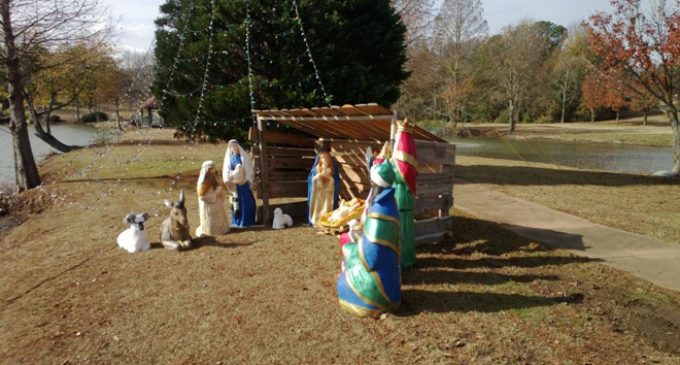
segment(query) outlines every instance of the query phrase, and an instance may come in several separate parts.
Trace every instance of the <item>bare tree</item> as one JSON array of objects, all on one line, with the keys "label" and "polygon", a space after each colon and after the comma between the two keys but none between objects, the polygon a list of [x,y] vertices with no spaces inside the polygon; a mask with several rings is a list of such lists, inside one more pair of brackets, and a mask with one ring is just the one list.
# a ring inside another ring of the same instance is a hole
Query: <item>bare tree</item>
[{"label": "bare tree", "polygon": [[433,45],[436,52],[441,56],[442,64],[446,78],[440,95],[446,105],[449,117],[455,124],[463,119],[463,111],[467,97],[473,89],[470,75],[471,73],[469,61],[477,45],[475,41],[485,36],[488,32],[488,26],[483,14],[483,6],[481,0],[444,0],[434,21]]},{"label": "bare tree", "polygon": [[411,46],[415,42],[427,37],[428,29],[431,23],[433,16],[433,12],[434,0],[391,0],[392,5],[402,19],[407,28],[407,45]]},{"label": "bare tree", "polygon": [[16,185],[18,191],[30,189],[40,185],[41,181],[30,144],[26,119],[24,115],[25,104],[24,91],[25,81],[32,69],[23,66],[24,60],[31,58],[33,53],[41,49],[52,49],[65,44],[88,41],[94,41],[105,36],[109,29],[104,21],[106,8],[97,0],[0,0],[0,22],[3,33],[3,43],[0,47],[0,59],[3,65],[10,105],[10,129],[13,139],[13,148],[15,164]]},{"label": "bare tree", "polygon": [[122,53],[120,61],[123,72],[127,74],[127,84],[125,87],[125,94],[123,98],[125,102],[132,106],[138,106],[149,97],[150,93],[149,86],[153,83],[154,75],[155,60],[153,52],[149,50],[142,52],[128,50]]},{"label": "bare tree", "polygon": [[542,69],[547,42],[536,23],[523,22],[518,25],[505,27],[502,35],[496,39],[495,50],[496,56],[491,58],[491,65],[499,83],[499,87],[507,103],[507,110],[509,115],[510,133],[515,131],[521,108],[528,102],[528,98],[537,82],[538,71]]}]

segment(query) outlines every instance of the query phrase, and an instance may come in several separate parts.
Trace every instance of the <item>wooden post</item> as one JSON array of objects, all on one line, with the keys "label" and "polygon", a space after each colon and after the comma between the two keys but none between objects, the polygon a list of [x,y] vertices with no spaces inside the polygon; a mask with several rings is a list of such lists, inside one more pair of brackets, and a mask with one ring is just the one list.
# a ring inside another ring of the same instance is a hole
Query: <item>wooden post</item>
[{"label": "wooden post", "polygon": [[261,117],[257,116],[258,138],[260,153],[260,169],[261,179],[260,192],[263,203],[262,212],[263,210],[263,224],[266,226],[270,224],[269,197],[268,159],[266,139],[266,122]]}]

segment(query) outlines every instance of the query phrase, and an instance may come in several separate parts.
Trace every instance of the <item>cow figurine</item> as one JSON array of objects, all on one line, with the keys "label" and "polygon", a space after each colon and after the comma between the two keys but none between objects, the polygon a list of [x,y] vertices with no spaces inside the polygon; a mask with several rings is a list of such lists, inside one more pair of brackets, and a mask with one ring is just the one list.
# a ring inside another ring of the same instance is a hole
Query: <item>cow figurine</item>
[{"label": "cow figurine", "polygon": [[164,200],[164,205],[170,209],[169,217],[164,220],[161,227],[161,243],[166,249],[179,251],[191,248],[192,241],[185,203],[185,196],[183,191],[180,191],[179,201],[175,202],[168,200]]}]

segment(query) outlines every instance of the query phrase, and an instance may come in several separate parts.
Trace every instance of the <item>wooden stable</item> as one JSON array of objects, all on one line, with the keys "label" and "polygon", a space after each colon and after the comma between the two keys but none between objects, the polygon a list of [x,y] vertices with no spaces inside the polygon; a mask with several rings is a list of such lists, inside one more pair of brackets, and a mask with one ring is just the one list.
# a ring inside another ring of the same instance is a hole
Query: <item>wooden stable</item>
[{"label": "wooden stable", "polygon": [[[370,189],[369,177],[365,156],[366,148],[370,146],[377,155],[385,142],[393,139],[396,129],[396,114],[378,104],[362,104],[307,109],[253,110],[258,125],[250,130],[249,137],[253,146],[251,151],[256,171],[255,192],[262,201],[262,219],[267,226],[272,220],[274,206],[269,203],[275,198],[307,198],[307,179],[317,153],[323,149],[330,151],[340,166],[341,188],[339,195],[343,199],[366,198]],[[415,127],[413,135],[416,141],[418,168],[415,234],[417,244],[441,240],[451,231],[452,223],[449,211],[453,204],[453,167],[455,163],[455,146],[419,127]],[[279,205],[285,213],[291,214],[296,220],[305,219],[306,201]],[[281,126],[293,127],[298,133],[292,133]]]}]

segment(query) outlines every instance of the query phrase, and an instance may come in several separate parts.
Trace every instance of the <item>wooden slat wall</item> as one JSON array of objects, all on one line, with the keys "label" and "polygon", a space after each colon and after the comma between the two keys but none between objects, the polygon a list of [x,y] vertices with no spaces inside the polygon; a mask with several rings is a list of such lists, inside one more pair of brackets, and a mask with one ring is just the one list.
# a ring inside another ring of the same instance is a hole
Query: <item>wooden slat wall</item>
[{"label": "wooden slat wall", "polygon": [[453,167],[455,163],[455,145],[445,143],[416,140],[417,157],[419,164],[418,170],[416,210],[415,209],[416,221],[415,226],[416,244],[432,243],[446,238],[452,227],[452,222],[449,211],[453,204]]},{"label": "wooden slat wall", "polygon": [[[267,169],[269,182],[265,182],[268,189],[269,199],[307,197],[307,178],[315,157],[315,141],[301,136],[277,131],[268,130],[266,135],[267,143]],[[261,156],[259,147],[255,146],[251,150],[256,171],[256,186],[255,190],[257,197],[262,197],[262,171],[260,171],[260,161]],[[257,138],[256,132],[251,131],[250,138]]]},{"label": "wooden slat wall", "polygon": [[370,190],[370,183],[367,164],[366,166],[366,150],[369,146],[373,149],[375,156],[379,153],[382,146],[379,142],[357,141],[326,141],[340,168],[341,183],[340,198],[347,200],[357,197],[365,200]]}]

